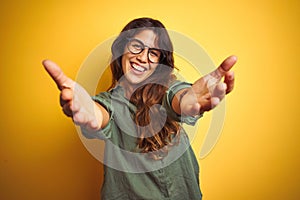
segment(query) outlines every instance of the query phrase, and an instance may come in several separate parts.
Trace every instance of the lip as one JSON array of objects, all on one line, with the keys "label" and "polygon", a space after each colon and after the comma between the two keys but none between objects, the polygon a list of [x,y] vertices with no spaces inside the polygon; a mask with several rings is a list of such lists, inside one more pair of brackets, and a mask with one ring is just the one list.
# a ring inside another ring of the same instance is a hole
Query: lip
[{"label": "lip", "polygon": [[131,70],[135,73],[141,75],[139,74],[144,74],[148,69],[145,67],[135,62],[130,62]]}]

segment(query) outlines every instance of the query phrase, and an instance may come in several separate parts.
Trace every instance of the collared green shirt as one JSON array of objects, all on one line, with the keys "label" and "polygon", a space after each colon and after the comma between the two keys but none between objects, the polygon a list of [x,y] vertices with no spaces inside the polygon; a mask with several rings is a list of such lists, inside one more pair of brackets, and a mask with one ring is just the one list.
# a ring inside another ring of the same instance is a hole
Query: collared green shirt
[{"label": "collared green shirt", "polygon": [[[108,92],[100,93],[92,98],[106,108],[110,115],[109,123],[104,128],[99,131],[92,133],[82,130],[85,137],[101,139],[105,141],[104,166],[104,181],[102,186],[101,195],[101,200],[163,200],[167,199],[174,200],[201,200],[202,196],[199,185],[199,168],[197,160],[192,149],[187,135],[183,128],[180,129],[180,137],[176,139],[173,146],[169,146],[168,154],[159,160],[155,160],[149,157],[149,154],[139,152],[137,148],[137,135],[136,130],[137,126],[134,122],[132,117],[134,116],[137,107],[124,97],[124,91],[122,87],[118,86]],[[199,117],[183,116],[178,115],[172,110],[171,103],[172,99],[177,92],[184,88],[191,87],[188,83],[177,81],[170,86],[165,95],[162,104],[160,108],[162,115],[166,115],[179,122],[186,123],[190,125],[194,125]]]}]

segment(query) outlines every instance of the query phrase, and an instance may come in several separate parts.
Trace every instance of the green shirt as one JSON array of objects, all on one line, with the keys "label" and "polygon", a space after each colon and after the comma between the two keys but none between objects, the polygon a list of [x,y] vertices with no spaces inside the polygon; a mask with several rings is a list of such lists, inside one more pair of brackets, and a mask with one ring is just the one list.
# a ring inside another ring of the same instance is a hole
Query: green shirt
[{"label": "green shirt", "polygon": [[[177,144],[169,148],[168,155],[159,160],[155,160],[150,158],[146,155],[137,151],[136,126],[132,117],[136,110],[136,106],[134,105],[125,98],[123,88],[119,86],[109,91],[99,94],[92,98],[106,108],[110,115],[110,120],[106,127],[95,133],[90,133],[84,130],[81,132],[88,138],[95,138],[105,140],[104,173],[104,180],[101,193],[102,200],[158,200],[162,199],[183,200],[201,200],[202,196],[199,185],[199,167],[187,135],[183,128],[180,129],[180,137]],[[168,88],[161,107],[162,112],[178,122],[183,122],[193,126],[200,117],[184,117],[177,114],[172,110],[171,103],[175,93],[184,88],[190,87],[190,84],[177,81]]]}]

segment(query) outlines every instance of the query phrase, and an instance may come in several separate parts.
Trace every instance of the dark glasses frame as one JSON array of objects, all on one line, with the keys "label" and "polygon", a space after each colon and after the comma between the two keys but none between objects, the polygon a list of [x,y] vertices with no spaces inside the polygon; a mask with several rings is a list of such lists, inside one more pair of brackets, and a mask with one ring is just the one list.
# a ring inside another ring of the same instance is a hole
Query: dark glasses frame
[{"label": "dark glasses frame", "polygon": [[[126,46],[129,52],[136,55],[136,54],[140,54],[142,52],[147,48],[148,48],[147,57],[149,62],[154,63],[162,63],[160,62],[164,59],[165,55],[163,50],[157,48],[153,48],[146,45],[141,41],[135,38],[129,38],[127,43]],[[160,55],[158,55],[158,61],[151,59],[150,53],[154,53],[154,54],[159,51]],[[134,41],[135,42],[139,44],[139,48],[135,48],[135,51],[131,45]]]}]

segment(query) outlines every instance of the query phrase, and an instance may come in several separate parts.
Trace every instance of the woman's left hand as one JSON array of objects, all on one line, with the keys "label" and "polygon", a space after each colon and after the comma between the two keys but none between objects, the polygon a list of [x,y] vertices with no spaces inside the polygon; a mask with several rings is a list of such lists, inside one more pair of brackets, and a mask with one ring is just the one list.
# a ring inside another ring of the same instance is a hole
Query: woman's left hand
[{"label": "woman's left hand", "polygon": [[180,113],[186,115],[192,115],[192,116],[201,114],[206,111],[210,110],[217,106],[225,96],[225,95],[229,93],[233,90],[234,86],[234,73],[231,69],[237,60],[237,56],[230,56],[224,60],[220,66],[215,70],[201,78],[196,81],[187,92],[181,91],[181,93],[187,93],[182,96],[179,107],[181,111]]}]

